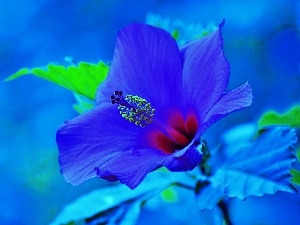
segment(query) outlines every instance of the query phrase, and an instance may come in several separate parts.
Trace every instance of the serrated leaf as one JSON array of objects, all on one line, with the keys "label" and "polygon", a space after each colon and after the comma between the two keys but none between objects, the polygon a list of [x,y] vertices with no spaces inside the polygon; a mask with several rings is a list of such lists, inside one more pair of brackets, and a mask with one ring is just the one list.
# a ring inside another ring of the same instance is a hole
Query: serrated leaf
[{"label": "serrated leaf", "polygon": [[289,111],[283,114],[280,114],[274,111],[270,111],[265,113],[260,119],[258,124],[259,128],[260,129],[266,126],[273,125],[288,125],[295,128],[300,128],[300,105],[295,105],[297,106],[292,107]]},{"label": "serrated leaf", "polygon": [[103,189],[96,190],[81,197],[77,200],[69,205],[66,206],[51,225],[60,225],[72,222],[77,225],[80,224],[110,224],[133,225],[138,218],[141,208],[145,201],[146,201],[166,188],[171,184],[174,183],[177,178],[172,173],[156,172],[146,178],[146,180],[134,190],[129,189],[126,185],[120,185],[102,188]]},{"label": "serrated leaf", "polygon": [[297,139],[294,130],[284,127],[271,127],[266,130],[253,142],[245,142],[242,146],[240,142],[237,146],[233,144],[223,147],[213,154],[208,163],[213,166],[213,172],[211,176],[202,176],[199,180],[196,193],[198,206],[200,210],[208,209],[212,209],[222,197],[236,197],[240,199],[244,199],[250,196],[262,196],[265,194],[273,194],[278,191],[292,192],[296,191],[290,182],[290,174],[291,164],[295,159],[292,146],[296,143]]},{"label": "serrated leaf", "polygon": [[102,62],[100,62],[97,64],[90,64],[85,62],[81,62],[76,66],[70,66],[66,67],[59,65],[50,64],[45,68],[35,68],[31,69],[25,68],[21,69],[17,72],[4,80],[5,81],[10,81],[25,75],[31,74],[61,86],[78,94],[86,97],[94,101],[96,91],[100,83],[103,82],[107,75],[109,67]]}]

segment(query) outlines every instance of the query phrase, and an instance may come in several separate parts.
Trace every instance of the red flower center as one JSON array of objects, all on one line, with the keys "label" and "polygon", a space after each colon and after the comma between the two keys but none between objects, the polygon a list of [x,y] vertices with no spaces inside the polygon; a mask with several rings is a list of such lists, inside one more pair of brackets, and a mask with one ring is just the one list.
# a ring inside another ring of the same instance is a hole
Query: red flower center
[{"label": "red flower center", "polygon": [[169,121],[168,126],[162,130],[156,131],[151,133],[150,138],[151,136],[151,141],[155,148],[161,149],[164,153],[170,154],[174,153],[176,150],[180,150],[186,147],[194,138],[198,129],[198,123],[195,115],[191,114],[187,116],[186,121],[181,114],[177,113],[178,114],[172,114]]},{"label": "red flower center", "polygon": [[119,110],[122,117],[130,122],[136,123],[134,124],[143,128],[152,123],[156,125],[158,129],[155,131],[151,131],[150,136],[150,143],[151,147],[157,148],[167,154],[171,154],[178,150],[182,149],[189,145],[194,138],[198,129],[198,123],[195,114],[189,114],[185,120],[181,113],[172,113],[169,120],[167,124],[163,123],[153,117],[155,111],[147,101],[139,96],[127,95],[124,97],[122,91],[115,91],[113,95],[110,97],[112,104],[117,104]]}]

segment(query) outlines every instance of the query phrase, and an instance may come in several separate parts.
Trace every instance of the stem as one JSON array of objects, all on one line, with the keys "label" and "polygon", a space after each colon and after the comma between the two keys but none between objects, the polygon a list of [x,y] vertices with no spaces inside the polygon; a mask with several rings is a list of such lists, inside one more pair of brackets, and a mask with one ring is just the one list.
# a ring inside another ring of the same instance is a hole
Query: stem
[{"label": "stem", "polygon": [[207,176],[209,176],[211,172],[210,170],[210,166],[207,163],[207,162],[210,157],[210,152],[208,148],[207,144],[205,140],[201,139],[199,142],[199,145],[202,145],[202,147],[201,151],[203,156],[202,155],[202,160],[200,164],[199,165],[199,166],[201,173]]},{"label": "stem", "polygon": [[229,213],[227,205],[224,200],[223,198],[222,201],[221,199],[218,203],[218,206],[221,211],[223,215],[224,221],[226,225],[232,225],[232,222],[231,222]]},{"label": "stem", "polygon": [[174,183],[172,185],[184,188],[189,190],[193,190],[196,189],[192,186],[188,185],[178,182]]},{"label": "stem", "polygon": [[[199,165],[200,172],[204,175],[208,177],[210,177],[212,174],[211,168],[209,164],[207,162],[211,155],[206,142],[207,141],[201,140],[202,146],[202,150],[203,156],[202,161]],[[217,204],[222,213],[225,225],[232,225],[227,205],[223,198]],[[198,181],[196,186],[195,188],[195,192],[198,193],[200,192],[202,188],[208,185],[210,185],[210,183],[207,179],[206,181],[201,181],[203,182]]]}]

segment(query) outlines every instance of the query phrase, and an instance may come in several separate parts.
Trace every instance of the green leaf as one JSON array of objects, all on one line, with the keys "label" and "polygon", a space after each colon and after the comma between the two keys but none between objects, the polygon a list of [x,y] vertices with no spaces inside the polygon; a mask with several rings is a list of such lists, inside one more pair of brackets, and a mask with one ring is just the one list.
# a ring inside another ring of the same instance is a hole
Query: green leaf
[{"label": "green leaf", "polygon": [[171,33],[173,34],[171,34],[174,39],[177,40],[178,40],[179,36],[179,31],[180,30],[176,29]]},{"label": "green leaf", "polygon": [[291,172],[292,177],[291,182],[297,185],[300,185],[300,172],[299,170],[291,169],[290,174]]},{"label": "green leaf", "polygon": [[15,79],[21,76],[26,74],[30,74],[30,69],[26,68],[23,68],[19,70],[19,71],[5,79],[4,81],[10,81]]},{"label": "green leaf", "polygon": [[21,69],[17,72],[4,80],[5,81],[10,81],[20,77],[24,75],[31,74],[49,81],[54,83],[74,92],[75,93],[86,97],[92,100],[95,100],[95,95],[97,88],[101,82],[103,82],[107,75],[109,68],[107,65],[100,61],[98,64],[90,64],[85,62],[81,62],[76,66],[70,66],[66,67],[59,65],[50,64],[45,68],[35,68],[31,69],[25,68]]},{"label": "green leaf", "polygon": [[270,111],[265,113],[260,119],[258,124],[258,128],[260,129],[266,126],[273,125],[288,125],[295,128],[300,128],[300,105],[295,105],[297,106],[292,107],[289,111],[283,114],[279,114],[274,111]]},{"label": "green leaf", "polygon": [[75,98],[77,103],[75,104],[73,104],[73,109],[80,114],[82,114],[89,110],[93,108],[94,106],[93,102],[88,99],[85,98],[80,95],[74,93]]},{"label": "green leaf", "polygon": [[169,202],[173,202],[177,201],[178,197],[176,192],[175,191],[172,187],[170,187],[166,189],[161,192],[161,197],[164,201]]},{"label": "green leaf", "polygon": [[300,161],[300,147],[296,152],[296,156],[299,161]]}]

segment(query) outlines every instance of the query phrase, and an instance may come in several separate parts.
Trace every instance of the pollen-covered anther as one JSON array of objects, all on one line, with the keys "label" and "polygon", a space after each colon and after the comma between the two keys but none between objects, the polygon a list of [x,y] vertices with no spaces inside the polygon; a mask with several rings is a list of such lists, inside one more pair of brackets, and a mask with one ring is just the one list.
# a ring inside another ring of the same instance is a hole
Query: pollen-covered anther
[{"label": "pollen-covered anther", "polygon": [[118,103],[118,108],[122,117],[130,122],[132,122],[136,125],[142,127],[144,127],[151,123],[153,120],[155,109],[152,108],[150,104],[145,99],[138,97],[140,96],[126,95],[125,99],[121,91],[120,91],[115,91],[113,96],[112,94],[111,98],[112,104]]}]

